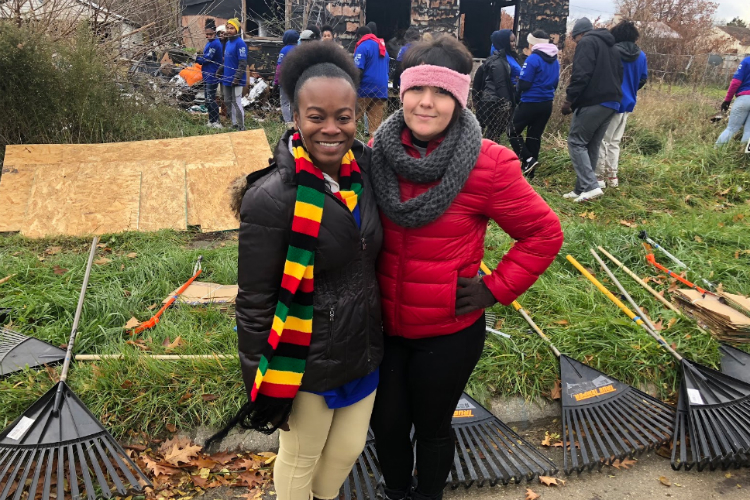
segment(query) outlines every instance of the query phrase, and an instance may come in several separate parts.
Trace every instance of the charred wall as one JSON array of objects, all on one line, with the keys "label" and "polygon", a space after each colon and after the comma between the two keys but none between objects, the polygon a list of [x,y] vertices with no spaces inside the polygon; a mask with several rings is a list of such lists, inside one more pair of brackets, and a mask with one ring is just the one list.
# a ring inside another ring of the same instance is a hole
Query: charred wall
[{"label": "charred wall", "polygon": [[518,50],[526,49],[528,44],[526,39],[528,34],[537,29],[542,29],[550,34],[552,41],[562,48],[567,30],[567,24],[569,9],[569,0],[520,0],[517,11],[519,35],[518,40]]},{"label": "charred wall", "polygon": [[460,13],[460,0],[411,0],[411,9],[412,25],[416,25],[423,34],[427,32],[434,33],[439,32],[457,35]]}]

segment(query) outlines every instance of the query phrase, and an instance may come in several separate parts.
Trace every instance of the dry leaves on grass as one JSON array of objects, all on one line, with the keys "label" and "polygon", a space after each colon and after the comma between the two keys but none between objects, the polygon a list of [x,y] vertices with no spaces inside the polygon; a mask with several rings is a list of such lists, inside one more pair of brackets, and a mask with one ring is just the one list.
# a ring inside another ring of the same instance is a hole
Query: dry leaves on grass
[{"label": "dry leaves on grass", "polygon": [[201,446],[196,445],[186,438],[173,438],[158,445],[154,443],[146,446],[129,446],[133,457],[154,485],[154,489],[147,489],[147,499],[175,499],[188,500],[198,495],[203,495],[206,489],[231,486],[250,489],[242,498],[253,499],[260,498],[270,485],[272,477],[272,468],[269,464],[275,457],[274,453],[252,454],[224,453],[209,455],[204,453]]},{"label": "dry leaves on grass", "polygon": [[553,386],[550,391],[550,397],[554,400],[561,399],[561,381],[562,380],[558,379]]},{"label": "dry leaves on grass", "polygon": [[63,247],[57,246],[49,246],[44,252],[48,255],[55,255],[61,252],[62,248]]},{"label": "dry leaves on grass", "polygon": [[166,339],[166,343],[165,350],[168,352],[178,348],[183,347],[187,344],[186,343],[181,337],[182,336],[178,336],[173,342],[169,342],[168,338]]},{"label": "dry leaves on grass", "polygon": [[632,222],[625,220],[620,220],[619,223],[624,226],[631,228],[637,228],[638,226],[638,224],[634,222]]},{"label": "dry leaves on grass", "polygon": [[540,495],[536,493],[532,490],[529,488],[527,488],[525,494],[525,500],[536,500],[540,498]]},{"label": "dry leaves on grass", "polygon": [[97,258],[99,259],[94,260],[94,264],[99,265],[105,265],[111,262],[111,260],[104,257]]},{"label": "dry leaves on grass", "polygon": [[5,278],[0,279],[0,284],[2,284],[8,281],[13,277],[17,275],[15,273],[4,277]]},{"label": "dry leaves on grass", "polygon": [[132,259],[136,258],[138,254],[135,252],[131,252],[127,254],[126,253],[126,257]]},{"label": "dry leaves on grass", "polygon": [[133,329],[139,326],[141,323],[137,318],[133,317],[131,317],[128,321],[123,327],[123,329]]},{"label": "dry leaves on grass", "polygon": [[53,273],[57,275],[63,275],[68,272],[68,269],[63,268],[59,266],[55,265],[53,268]]},{"label": "dry leaves on grass", "polygon": [[591,211],[585,211],[581,213],[580,212],[579,217],[592,220],[595,220],[597,216],[596,216],[595,212]]}]

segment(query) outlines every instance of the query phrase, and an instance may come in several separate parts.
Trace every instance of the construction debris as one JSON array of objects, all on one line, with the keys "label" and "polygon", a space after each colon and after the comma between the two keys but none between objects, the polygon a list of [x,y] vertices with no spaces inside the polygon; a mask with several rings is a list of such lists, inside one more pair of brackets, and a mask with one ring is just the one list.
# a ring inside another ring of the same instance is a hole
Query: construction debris
[{"label": "construction debris", "polygon": [[[693,319],[702,327],[708,330],[717,340],[734,343],[750,343],[750,318],[729,305],[722,302],[720,297],[709,294],[702,294],[698,291],[693,289],[678,289],[672,295],[674,301],[685,314]],[[750,300],[743,296],[723,293],[724,296],[730,296],[732,301],[738,304],[750,305]]]}]

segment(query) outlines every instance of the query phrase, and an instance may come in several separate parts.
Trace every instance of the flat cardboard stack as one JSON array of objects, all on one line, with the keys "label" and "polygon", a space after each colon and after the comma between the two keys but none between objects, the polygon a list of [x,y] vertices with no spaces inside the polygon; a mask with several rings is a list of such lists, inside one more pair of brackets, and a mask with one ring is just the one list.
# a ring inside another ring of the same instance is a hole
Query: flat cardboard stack
[{"label": "flat cardboard stack", "polygon": [[[234,314],[235,301],[238,293],[238,285],[224,285],[207,282],[194,281],[178,298],[176,302],[180,304],[196,306],[207,305],[217,305],[221,311],[233,316]],[[163,303],[167,302],[169,298],[177,293],[177,288],[170,296],[164,299]]]},{"label": "flat cardboard stack", "polygon": [[[678,289],[673,294],[673,300],[684,313],[695,320],[700,326],[710,331],[717,340],[734,343],[750,343],[750,318],[733,307],[723,302],[726,298],[709,294],[703,295],[695,289]],[[740,304],[750,305],[748,298],[738,295],[721,293],[725,295],[730,295],[731,300]]]},{"label": "flat cardboard stack", "polygon": [[267,166],[271,153],[264,130],[258,130],[173,139],[101,144],[15,145],[7,147],[0,182],[0,232],[20,232],[27,237],[79,236],[127,231],[155,231],[161,229],[185,230],[190,226],[205,232],[238,229],[239,223],[229,208],[230,184],[237,178]]}]

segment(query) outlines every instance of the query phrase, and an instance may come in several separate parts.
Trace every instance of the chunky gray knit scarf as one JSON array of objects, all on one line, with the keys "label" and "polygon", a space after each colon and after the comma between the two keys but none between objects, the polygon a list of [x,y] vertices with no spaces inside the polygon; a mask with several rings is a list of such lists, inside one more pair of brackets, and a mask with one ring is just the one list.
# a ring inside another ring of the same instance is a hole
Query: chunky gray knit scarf
[{"label": "chunky gray knit scarf", "polygon": [[[482,134],[480,126],[473,114],[464,108],[459,118],[450,128],[443,141],[429,156],[418,159],[407,154],[401,141],[401,134],[405,126],[403,110],[396,112],[380,126],[375,136],[370,172],[370,178],[379,208],[395,223],[403,227],[421,227],[435,220],[446,211],[463,187],[476,163],[481,148]],[[440,180],[438,184],[416,197],[404,202],[400,201],[398,175],[414,183],[428,183]]]}]

